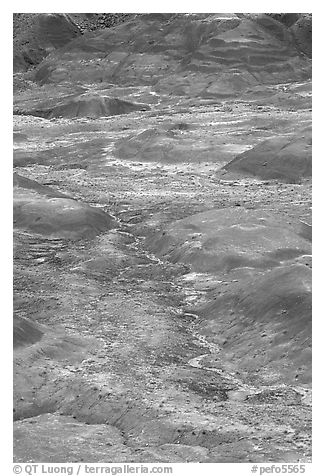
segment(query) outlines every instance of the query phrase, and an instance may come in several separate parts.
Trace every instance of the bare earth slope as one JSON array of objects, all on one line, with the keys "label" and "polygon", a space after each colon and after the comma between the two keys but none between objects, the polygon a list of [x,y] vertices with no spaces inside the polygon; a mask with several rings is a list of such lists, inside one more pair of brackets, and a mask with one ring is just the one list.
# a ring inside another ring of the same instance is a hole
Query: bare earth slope
[{"label": "bare earth slope", "polygon": [[209,97],[225,97],[242,93],[246,89],[262,83],[267,84],[306,79],[310,73],[310,63],[297,49],[293,37],[285,26],[269,17],[261,15],[209,14],[190,15],[174,14],[150,14],[138,16],[115,28],[87,34],[68,44],[56,54],[52,53],[38,68],[34,79],[41,83],[68,81],[84,82],[86,78],[96,83],[106,81],[121,85],[133,85],[143,84],[154,85],[155,91],[177,94],[202,95]]},{"label": "bare earth slope", "polygon": [[14,414],[14,460],[18,462],[279,462],[311,462],[311,18],[309,14],[135,14],[113,18],[110,14],[56,14],[55,21],[65,29],[61,45],[52,38],[45,40],[41,17],[52,24],[54,17],[41,16],[17,27],[19,41],[27,37],[26,52],[34,49],[33,67],[25,71],[28,61],[18,56],[14,102]]},{"label": "bare earth slope", "polygon": [[297,222],[286,223],[273,214],[238,207],[230,209],[212,210],[170,224],[162,233],[151,236],[147,244],[157,256],[166,257],[169,261],[187,263],[193,273],[200,273],[201,288],[205,280],[209,290],[208,304],[199,305],[200,322],[198,330],[212,342],[223,344],[222,348],[229,354],[229,361],[240,358],[240,368],[250,371],[251,378],[260,380],[264,383],[310,381],[311,351],[310,343],[311,325],[311,245],[305,234],[304,224]]},{"label": "bare earth slope", "polygon": [[262,179],[278,179],[291,182],[299,181],[304,177],[312,176],[312,143],[311,130],[298,131],[292,137],[278,135],[259,144],[251,150],[245,152],[237,157],[225,166],[225,170],[232,172],[238,172],[244,175],[258,176]]},{"label": "bare earth slope", "polygon": [[36,65],[48,54],[55,49],[61,47],[77,36],[81,35],[78,28],[70,19],[66,14],[21,14],[13,14],[14,54],[14,71],[22,71],[26,70],[31,66]]}]

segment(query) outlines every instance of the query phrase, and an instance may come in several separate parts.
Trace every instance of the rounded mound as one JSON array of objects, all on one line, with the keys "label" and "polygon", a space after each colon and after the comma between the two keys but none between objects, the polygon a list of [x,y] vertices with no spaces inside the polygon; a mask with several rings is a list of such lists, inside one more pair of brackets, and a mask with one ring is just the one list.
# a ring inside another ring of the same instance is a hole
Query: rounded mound
[{"label": "rounded mound", "polygon": [[242,175],[255,176],[265,180],[270,179],[277,179],[285,182],[294,183],[300,182],[302,178],[311,176],[312,172],[312,146],[311,131],[307,130],[292,137],[282,136],[273,137],[261,143],[238,156],[223,168],[229,172],[238,173]]},{"label": "rounded mound", "polygon": [[21,193],[23,189],[33,191],[40,195],[44,195],[48,197],[60,198],[71,198],[47,186],[41,184],[36,181],[20,175],[14,172],[13,177],[13,184],[14,190],[18,191],[19,188]]},{"label": "rounded mound", "polygon": [[41,109],[33,109],[29,111],[25,111],[24,114],[28,114],[48,119],[61,117],[64,118],[70,118],[87,117],[94,118],[111,116],[116,115],[127,114],[136,111],[144,111],[150,109],[149,105],[134,103],[116,98],[112,98],[94,93],[85,93],[87,94],[78,95],[71,99],[61,101],[59,104],[49,107],[45,107]]},{"label": "rounded mound", "polygon": [[152,235],[147,242],[148,247],[159,256],[165,257],[173,263],[180,262],[190,265],[194,272],[221,272],[239,268],[250,268],[263,270],[277,266],[282,262],[288,260],[311,253],[310,241],[304,238],[305,226],[299,222],[293,225],[289,225],[273,214],[260,210],[247,210],[241,207],[237,208],[215,209],[174,222],[163,231]]},{"label": "rounded mound", "polygon": [[232,359],[238,359],[242,370],[249,369],[257,372],[259,378],[266,379],[265,383],[275,383],[280,380],[305,383],[310,382],[311,378],[311,350],[312,296],[311,292],[312,280],[312,273],[309,267],[299,264],[288,264],[276,268],[267,272],[263,275],[241,282],[238,288],[234,289],[227,295],[221,297],[217,296],[198,312],[203,319],[200,325],[200,332],[213,341],[214,337],[222,338],[224,343],[223,348],[232,355]]},{"label": "rounded mound", "polygon": [[199,145],[197,135],[191,133],[191,126],[186,123],[178,123],[166,128],[159,129],[157,128],[148,129],[137,134],[126,137],[116,141],[114,153],[119,159],[129,159],[139,161],[155,161],[167,163],[175,163],[212,162],[217,163],[220,158],[220,154],[211,144],[209,138],[202,137]]},{"label": "rounded mound", "polygon": [[102,211],[77,202],[74,200],[58,198],[52,198],[50,199],[16,203],[14,210],[14,222],[19,228],[28,229],[37,233],[59,237],[72,238],[92,237],[108,229],[111,223],[109,216]]}]

